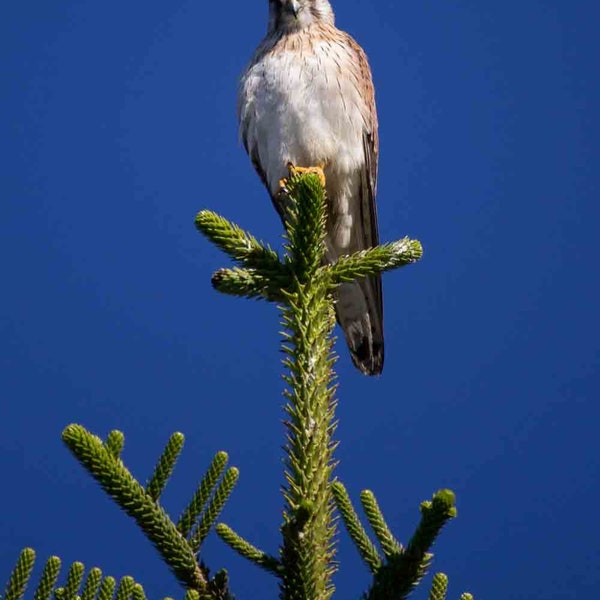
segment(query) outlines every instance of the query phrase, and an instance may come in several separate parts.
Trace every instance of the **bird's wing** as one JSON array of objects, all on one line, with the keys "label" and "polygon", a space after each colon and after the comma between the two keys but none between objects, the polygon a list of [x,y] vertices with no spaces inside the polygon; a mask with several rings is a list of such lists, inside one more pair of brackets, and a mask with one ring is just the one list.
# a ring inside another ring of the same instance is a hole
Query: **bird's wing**
[{"label": "bird's wing", "polygon": [[[361,111],[363,123],[362,145],[363,161],[357,178],[353,204],[357,212],[351,246],[347,249],[352,252],[376,246],[379,242],[376,201],[378,158],[378,127],[372,80],[367,58],[363,51],[350,36],[345,35],[344,44],[350,49],[349,74],[359,88],[360,96],[364,101]],[[345,335],[354,364],[364,373],[372,375],[381,373],[384,359],[383,309],[381,275],[376,275],[341,285],[336,292],[336,313]]]}]

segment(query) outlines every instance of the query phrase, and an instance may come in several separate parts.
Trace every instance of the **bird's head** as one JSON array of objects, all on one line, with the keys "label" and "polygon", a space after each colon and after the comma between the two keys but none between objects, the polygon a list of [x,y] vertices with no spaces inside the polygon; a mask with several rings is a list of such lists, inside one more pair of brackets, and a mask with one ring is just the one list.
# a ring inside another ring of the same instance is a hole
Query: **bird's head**
[{"label": "bird's head", "polygon": [[269,24],[268,29],[269,33],[278,32],[289,32],[301,30],[315,23],[321,23],[334,24],[334,16],[332,8],[328,0],[269,0]]}]

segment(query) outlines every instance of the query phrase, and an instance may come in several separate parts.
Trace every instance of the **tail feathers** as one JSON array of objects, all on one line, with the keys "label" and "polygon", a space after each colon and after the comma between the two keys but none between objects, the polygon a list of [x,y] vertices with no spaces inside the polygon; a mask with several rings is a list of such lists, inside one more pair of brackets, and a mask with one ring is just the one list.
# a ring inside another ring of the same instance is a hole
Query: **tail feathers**
[{"label": "tail feathers", "polygon": [[383,320],[381,294],[381,282],[379,277],[370,277],[356,282],[341,284],[336,293],[336,312],[338,321],[343,330],[353,363],[361,372],[367,375],[377,375],[382,372],[384,360]]}]

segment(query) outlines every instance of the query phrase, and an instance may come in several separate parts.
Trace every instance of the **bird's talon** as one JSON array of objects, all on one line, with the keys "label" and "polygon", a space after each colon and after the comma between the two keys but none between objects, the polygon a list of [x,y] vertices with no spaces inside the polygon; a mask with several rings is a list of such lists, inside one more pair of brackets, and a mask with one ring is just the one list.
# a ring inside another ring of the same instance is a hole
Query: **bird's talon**
[{"label": "bird's talon", "polygon": [[287,178],[283,178],[279,180],[278,185],[278,193],[281,194],[286,194],[288,193],[288,189],[287,185],[288,181]]},{"label": "bird's talon", "polygon": [[326,181],[324,171],[322,166],[318,166],[300,167],[294,165],[290,162],[288,162],[287,166],[291,176],[302,174],[312,173],[317,175],[322,186],[325,187]]}]

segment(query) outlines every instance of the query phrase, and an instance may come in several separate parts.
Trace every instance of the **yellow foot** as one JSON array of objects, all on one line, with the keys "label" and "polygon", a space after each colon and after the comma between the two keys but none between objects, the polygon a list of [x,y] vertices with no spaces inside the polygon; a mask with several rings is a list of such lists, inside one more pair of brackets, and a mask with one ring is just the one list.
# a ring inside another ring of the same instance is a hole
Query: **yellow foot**
[{"label": "yellow foot", "polygon": [[[317,175],[322,186],[325,187],[326,181],[324,171],[322,166],[299,167],[295,166],[291,162],[287,164],[290,176],[293,176],[297,174],[301,174],[312,173]],[[287,178],[284,178],[279,181],[279,189],[280,193],[287,193]]]}]

